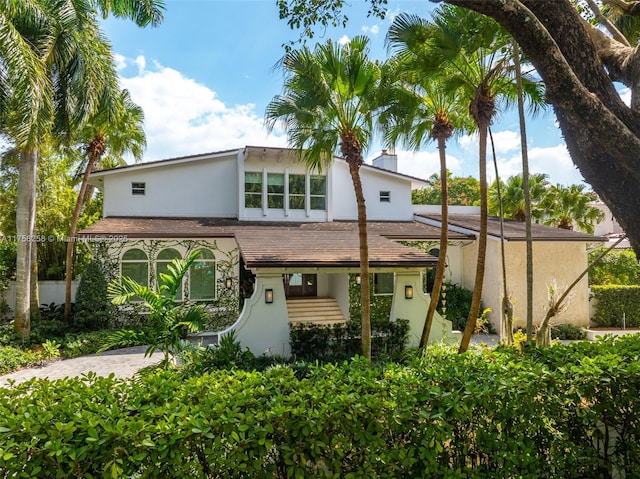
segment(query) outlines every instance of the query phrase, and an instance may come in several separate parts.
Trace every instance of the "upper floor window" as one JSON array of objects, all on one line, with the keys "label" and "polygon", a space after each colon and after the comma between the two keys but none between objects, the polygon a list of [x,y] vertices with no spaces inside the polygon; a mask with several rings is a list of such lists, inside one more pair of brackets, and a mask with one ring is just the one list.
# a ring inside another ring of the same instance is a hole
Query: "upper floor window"
[{"label": "upper floor window", "polygon": [[131,185],[131,194],[134,195],[145,195],[146,186],[146,182],[132,182]]},{"label": "upper floor window", "polygon": [[268,173],[267,178],[267,193],[268,203],[267,201],[268,208],[280,209],[284,209],[284,174],[278,173]]},{"label": "upper floor window", "polygon": [[258,172],[245,172],[245,208],[262,208],[262,173]]},{"label": "upper floor window", "polygon": [[391,192],[389,191],[380,191],[380,196],[379,194],[380,202],[387,202],[387,203],[391,202]]},{"label": "upper floor window", "polygon": [[326,176],[312,175],[310,178],[310,208],[313,210],[326,210]]},{"label": "upper floor window", "polygon": [[303,175],[291,174],[293,175],[289,175],[289,209],[305,209],[305,194],[306,190],[305,185],[306,177]]}]

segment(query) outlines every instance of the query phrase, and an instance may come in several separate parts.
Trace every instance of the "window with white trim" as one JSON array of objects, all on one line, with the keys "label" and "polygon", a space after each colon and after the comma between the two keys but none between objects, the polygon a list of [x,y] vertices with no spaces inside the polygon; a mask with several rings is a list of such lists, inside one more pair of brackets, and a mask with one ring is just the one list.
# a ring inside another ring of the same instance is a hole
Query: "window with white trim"
[{"label": "window with white trim", "polygon": [[132,182],[131,185],[131,194],[133,195],[140,196],[144,196],[146,193],[146,183],[144,182]]},{"label": "window with white trim", "polygon": [[122,256],[121,265],[121,275],[128,277],[135,281],[139,284],[145,286],[149,286],[149,262],[147,254],[140,249],[135,248],[126,251]]},{"label": "window with white trim", "polygon": [[200,254],[197,259],[190,268],[189,277],[189,299],[195,301],[207,301],[216,299],[216,271],[215,256],[213,252],[207,249],[201,249]]},{"label": "window with white trim", "polygon": [[291,174],[288,181],[289,185],[289,209],[297,209],[304,210],[306,206],[306,190],[305,186],[306,180],[306,175]]},{"label": "window with white trim", "polygon": [[280,173],[267,173],[267,204],[268,208],[277,209],[284,209],[284,174]]},{"label": "window with white trim", "polygon": [[262,172],[245,172],[245,181],[244,185],[245,199],[245,208],[262,208]]},{"label": "window with white trim", "polygon": [[390,273],[374,273],[374,295],[392,295],[394,290],[394,273],[392,272]]},{"label": "window with white trim", "polygon": [[326,202],[327,190],[326,180],[326,176],[320,175],[310,175],[310,210],[327,210]]},{"label": "window with white trim", "polygon": [[[168,268],[174,259],[180,259],[181,257],[180,253],[176,250],[172,248],[166,248],[159,252],[156,262],[156,281],[159,287],[162,283],[160,275],[170,273]],[[176,293],[175,298],[177,300],[182,300],[182,287],[180,287]]]}]

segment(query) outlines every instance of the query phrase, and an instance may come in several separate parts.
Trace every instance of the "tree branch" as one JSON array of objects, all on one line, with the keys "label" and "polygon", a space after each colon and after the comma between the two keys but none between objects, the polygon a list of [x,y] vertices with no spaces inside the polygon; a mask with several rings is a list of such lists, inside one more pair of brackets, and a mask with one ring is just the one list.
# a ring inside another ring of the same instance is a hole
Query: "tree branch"
[{"label": "tree branch", "polygon": [[602,0],[602,3],[609,5],[618,9],[623,13],[627,15],[634,16],[640,16],[640,1],[613,0]]},{"label": "tree branch", "polygon": [[614,24],[607,19],[602,13],[597,5],[594,0],[586,0],[589,6],[599,22],[611,33],[614,39],[626,46],[630,46],[629,42],[620,31],[616,28]]}]

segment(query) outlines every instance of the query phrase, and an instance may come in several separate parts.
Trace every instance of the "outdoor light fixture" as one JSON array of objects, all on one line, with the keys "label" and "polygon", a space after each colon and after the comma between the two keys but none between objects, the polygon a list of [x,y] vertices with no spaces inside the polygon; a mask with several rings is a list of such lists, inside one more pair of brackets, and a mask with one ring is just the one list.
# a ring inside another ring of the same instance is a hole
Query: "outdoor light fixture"
[{"label": "outdoor light fixture", "polygon": [[355,281],[356,285],[361,285],[361,276],[360,274],[356,274],[355,279]]},{"label": "outdoor light fixture", "polygon": [[273,289],[265,289],[265,303],[270,304],[274,303],[273,302]]},{"label": "outdoor light fixture", "polygon": [[413,286],[411,285],[405,285],[405,298],[408,299],[412,299],[413,297]]},{"label": "outdoor light fixture", "polygon": [[231,289],[233,285],[233,279],[231,278],[226,278],[225,283],[226,290],[227,289]]}]

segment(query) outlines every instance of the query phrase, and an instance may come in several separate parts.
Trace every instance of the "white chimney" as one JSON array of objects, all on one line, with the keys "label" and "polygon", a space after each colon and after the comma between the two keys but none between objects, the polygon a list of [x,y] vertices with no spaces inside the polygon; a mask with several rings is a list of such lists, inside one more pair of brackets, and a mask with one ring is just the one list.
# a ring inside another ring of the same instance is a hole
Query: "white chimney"
[{"label": "white chimney", "polygon": [[398,171],[397,160],[397,154],[391,154],[386,150],[382,150],[381,154],[373,160],[372,164],[375,167],[396,172]]}]

